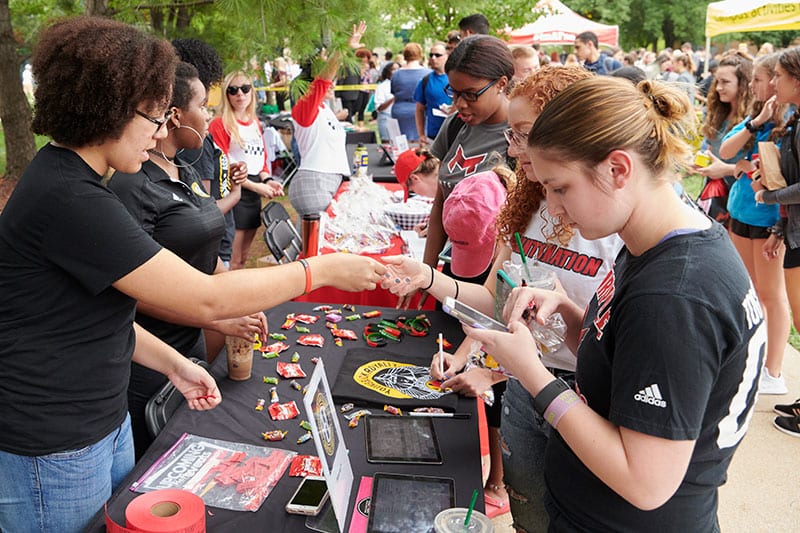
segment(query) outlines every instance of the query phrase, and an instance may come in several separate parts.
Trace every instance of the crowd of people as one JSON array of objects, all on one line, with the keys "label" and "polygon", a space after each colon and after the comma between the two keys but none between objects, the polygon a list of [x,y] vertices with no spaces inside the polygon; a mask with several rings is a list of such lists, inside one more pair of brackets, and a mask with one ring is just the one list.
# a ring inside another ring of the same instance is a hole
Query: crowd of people
[{"label": "crowd of people", "polygon": [[[433,199],[423,260],[332,253],[269,268],[243,269],[265,199],[286,193],[273,171],[270,145],[256,110],[256,79],[244,70],[225,73],[214,49],[198,40],[164,41],[123,23],[88,16],[60,21],[43,31],[31,65],[36,78],[34,131],[53,139],[35,156],[0,217],[0,531],[80,531],[106,501],[150,443],[143,417],[144,403],[169,379],[193,409],[212,409],[223,400],[212,376],[188,358],[215,358],[225,334],[250,339],[269,333],[263,310],[327,284],[352,292],[387,287],[404,307],[419,290],[439,301],[451,296],[509,325],[506,332],[465,328],[467,339],[452,353],[432,356],[431,375],[457,393],[484,398],[490,430],[491,465],[485,491],[488,512],[511,512],[517,531],[640,531],[656,525],[664,531],[719,531],[717,492],[752,414],[757,394],[786,394],[782,363],[791,320],[800,321],[800,138],[795,134],[800,113],[800,46],[753,57],[743,49],[718,54],[712,75],[697,82],[699,58],[690,46],[677,51],[606,54],[591,31],[577,35],[571,60],[530,47],[512,49],[490,33],[485,15],[463,17],[458,29],[426,48],[411,42],[404,47],[402,64],[387,56],[382,66],[362,43],[366,24],[355,24],[346,45],[361,62],[348,84],[364,86],[336,112],[334,90],[344,52],[332,51],[307,91],[290,109],[299,167],[287,192],[298,216],[324,211],[350,169],[341,119],[364,123],[370,99],[387,135],[390,116],[415,147],[397,158],[396,176],[409,192]],[[678,194],[682,168],[699,173],[707,179],[699,207]],[[775,428],[800,437],[800,400],[776,406]],[[565,328],[557,345],[546,345],[534,334],[558,318]],[[276,60],[269,85],[283,88],[291,79],[287,63]],[[774,148],[784,186],[774,186],[765,161]],[[704,165],[689,144],[697,128],[701,109]],[[218,114],[212,121],[207,108],[212,86],[222,89]],[[475,364],[488,354],[504,368],[503,373]],[[452,259],[438,270],[439,256],[449,239]],[[518,272],[514,288],[498,282]],[[537,286],[539,275],[554,280],[551,287]]]}]

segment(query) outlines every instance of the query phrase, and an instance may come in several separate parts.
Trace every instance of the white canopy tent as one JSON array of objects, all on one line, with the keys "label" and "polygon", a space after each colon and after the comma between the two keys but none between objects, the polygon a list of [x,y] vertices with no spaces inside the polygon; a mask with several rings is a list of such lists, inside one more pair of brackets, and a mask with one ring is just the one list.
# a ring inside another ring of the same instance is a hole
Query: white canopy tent
[{"label": "white canopy tent", "polygon": [[558,0],[540,0],[532,10],[533,13],[542,14],[537,20],[518,29],[509,31],[509,45],[530,45],[535,43],[547,45],[573,45],[577,35],[586,31],[591,31],[596,34],[600,45],[605,45],[610,47],[618,45],[619,30],[618,26],[605,25],[585,18],[574,12]]}]

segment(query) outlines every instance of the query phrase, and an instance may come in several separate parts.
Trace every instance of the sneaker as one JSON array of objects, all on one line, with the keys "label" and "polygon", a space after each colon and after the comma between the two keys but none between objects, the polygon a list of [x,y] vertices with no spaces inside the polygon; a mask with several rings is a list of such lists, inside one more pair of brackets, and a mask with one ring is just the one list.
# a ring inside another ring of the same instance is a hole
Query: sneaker
[{"label": "sneaker", "polygon": [[773,407],[773,411],[779,415],[784,417],[788,416],[791,417],[800,416],[800,399],[797,399],[794,403],[790,404],[778,404]]},{"label": "sneaker", "polygon": [[759,393],[769,395],[780,395],[785,394],[788,392],[783,375],[782,374],[778,377],[772,377],[766,367],[763,367],[761,374],[759,388]]},{"label": "sneaker", "polygon": [[793,417],[776,417],[773,422],[773,424],[779,431],[795,437],[800,437],[800,416]]}]

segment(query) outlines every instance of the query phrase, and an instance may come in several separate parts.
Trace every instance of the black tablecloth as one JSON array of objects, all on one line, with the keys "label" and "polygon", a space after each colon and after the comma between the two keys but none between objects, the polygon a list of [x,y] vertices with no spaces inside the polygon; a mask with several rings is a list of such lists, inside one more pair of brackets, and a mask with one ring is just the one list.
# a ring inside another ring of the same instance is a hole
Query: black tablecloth
[{"label": "black tablecloth", "polygon": [[[111,517],[118,523],[124,524],[124,508],[137,494],[127,489],[185,432],[207,437],[294,450],[302,454],[317,455],[312,440],[298,446],[295,441],[304,431],[297,425],[305,418],[301,393],[292,389],[288,380],[281,380],[277,388],[281,403],[295,399],[301,412],[295,420],[273,422],[266,411],[254,410],[258,398],[269,399],[269,385],[262,383],[262,375],[275,376],[275,361],[288,361],[295,349],[301,356],[300,363],[309,378],[313,372],[312,357],[322,357],[325,363],[327,376],[332,385],[348,349],[367,346],[360,333],[368,319],[340,323],[340,327],[355,330],[359,335],[359,341],[344,340],[344,347],[337,347],[325,328],[323,315],[316,324],[308,326],[311,331],[322,333],[325,339],[325,346],[320,348],[295,345],[298,335],[294,330],[285,331],[290,348],[277,359],[255,358],[252,378],[244,383],[227,380],[226,356],[222,355],[215,361],[211,370],[218,383],[224,401],[214,410],[202,412],[192,411],[183,406],[175,414],[131,474],[111,498],[108,509]],[[482,487],[477,409],[477,400],[460,397],[457,406],[457,411],[471,413],[469,420],[433,419],[443,457],[443,465],[413,465],[371,464],[366,462],[363,421],[356,429],[348,429],[346,419],[339,415],[354,475],[347,520],[348,527],[361,476],[382,472],[402,473],[454,478],[456,485],[456,502],[458,506],[468,507],[474,489]],[[238,512],[208,507],[207,526],[209,532],[258,531],[283,532],[306,531],[304,517],[286,514],[284,506],[300,482],[300,478],[288,477],[288,470],[257,512]],[[427,337],[404,336],[402,343],[390,345],[393,353],[432,354],[437,350],[436,337],[441,330],[446,338],[456,346],[464,336],[457,321],[440,312],[426,311],[434,326]],[[316,304],[290,302],[267,312],[271,331],[278,332],[289,312],[322,315],[311,311]],[[261,432],[278,428],[289,431],[287,438],[280,442],[264,442]],[[104,514],[100,511],[88,531],[104,531]],[[382,307],[383,317],[393,319],[402,312]],[[475,508],[484,511],[483,499],[479,498]],[[297,380],[304,386],[310,379]],[[361,308],[356,312],[363,312],[371,309]]]},{"label": "black tablecloth", "polygon": [[[368,153],[369,174],[373,176],[373,181],[382,182],[398,182],[394,173],[394,165],[384,154],[382,150],[382,145],[371,143],[367,144],[365,143]],[[348,156],[348,161],[352,161],[357,144],[352,144],[348,143],[346,147]],[[387,144],[386,150],[390,150]]]}]

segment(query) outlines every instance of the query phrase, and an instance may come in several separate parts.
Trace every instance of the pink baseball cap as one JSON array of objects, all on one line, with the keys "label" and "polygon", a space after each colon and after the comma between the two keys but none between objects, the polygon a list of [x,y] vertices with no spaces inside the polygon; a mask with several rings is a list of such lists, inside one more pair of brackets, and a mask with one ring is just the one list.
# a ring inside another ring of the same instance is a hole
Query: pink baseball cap
[{"label": "pink baseball cap", "polygon": [[442,220],[444,229],[452,244],[452,256],[451,271],[459,277],[475,277],[484,272],[490,265],[493,259],[496,239],[495,219],[506,199],[507,192],[499,177],[491,171],[476,174],[459,182],[444,202]]}]

